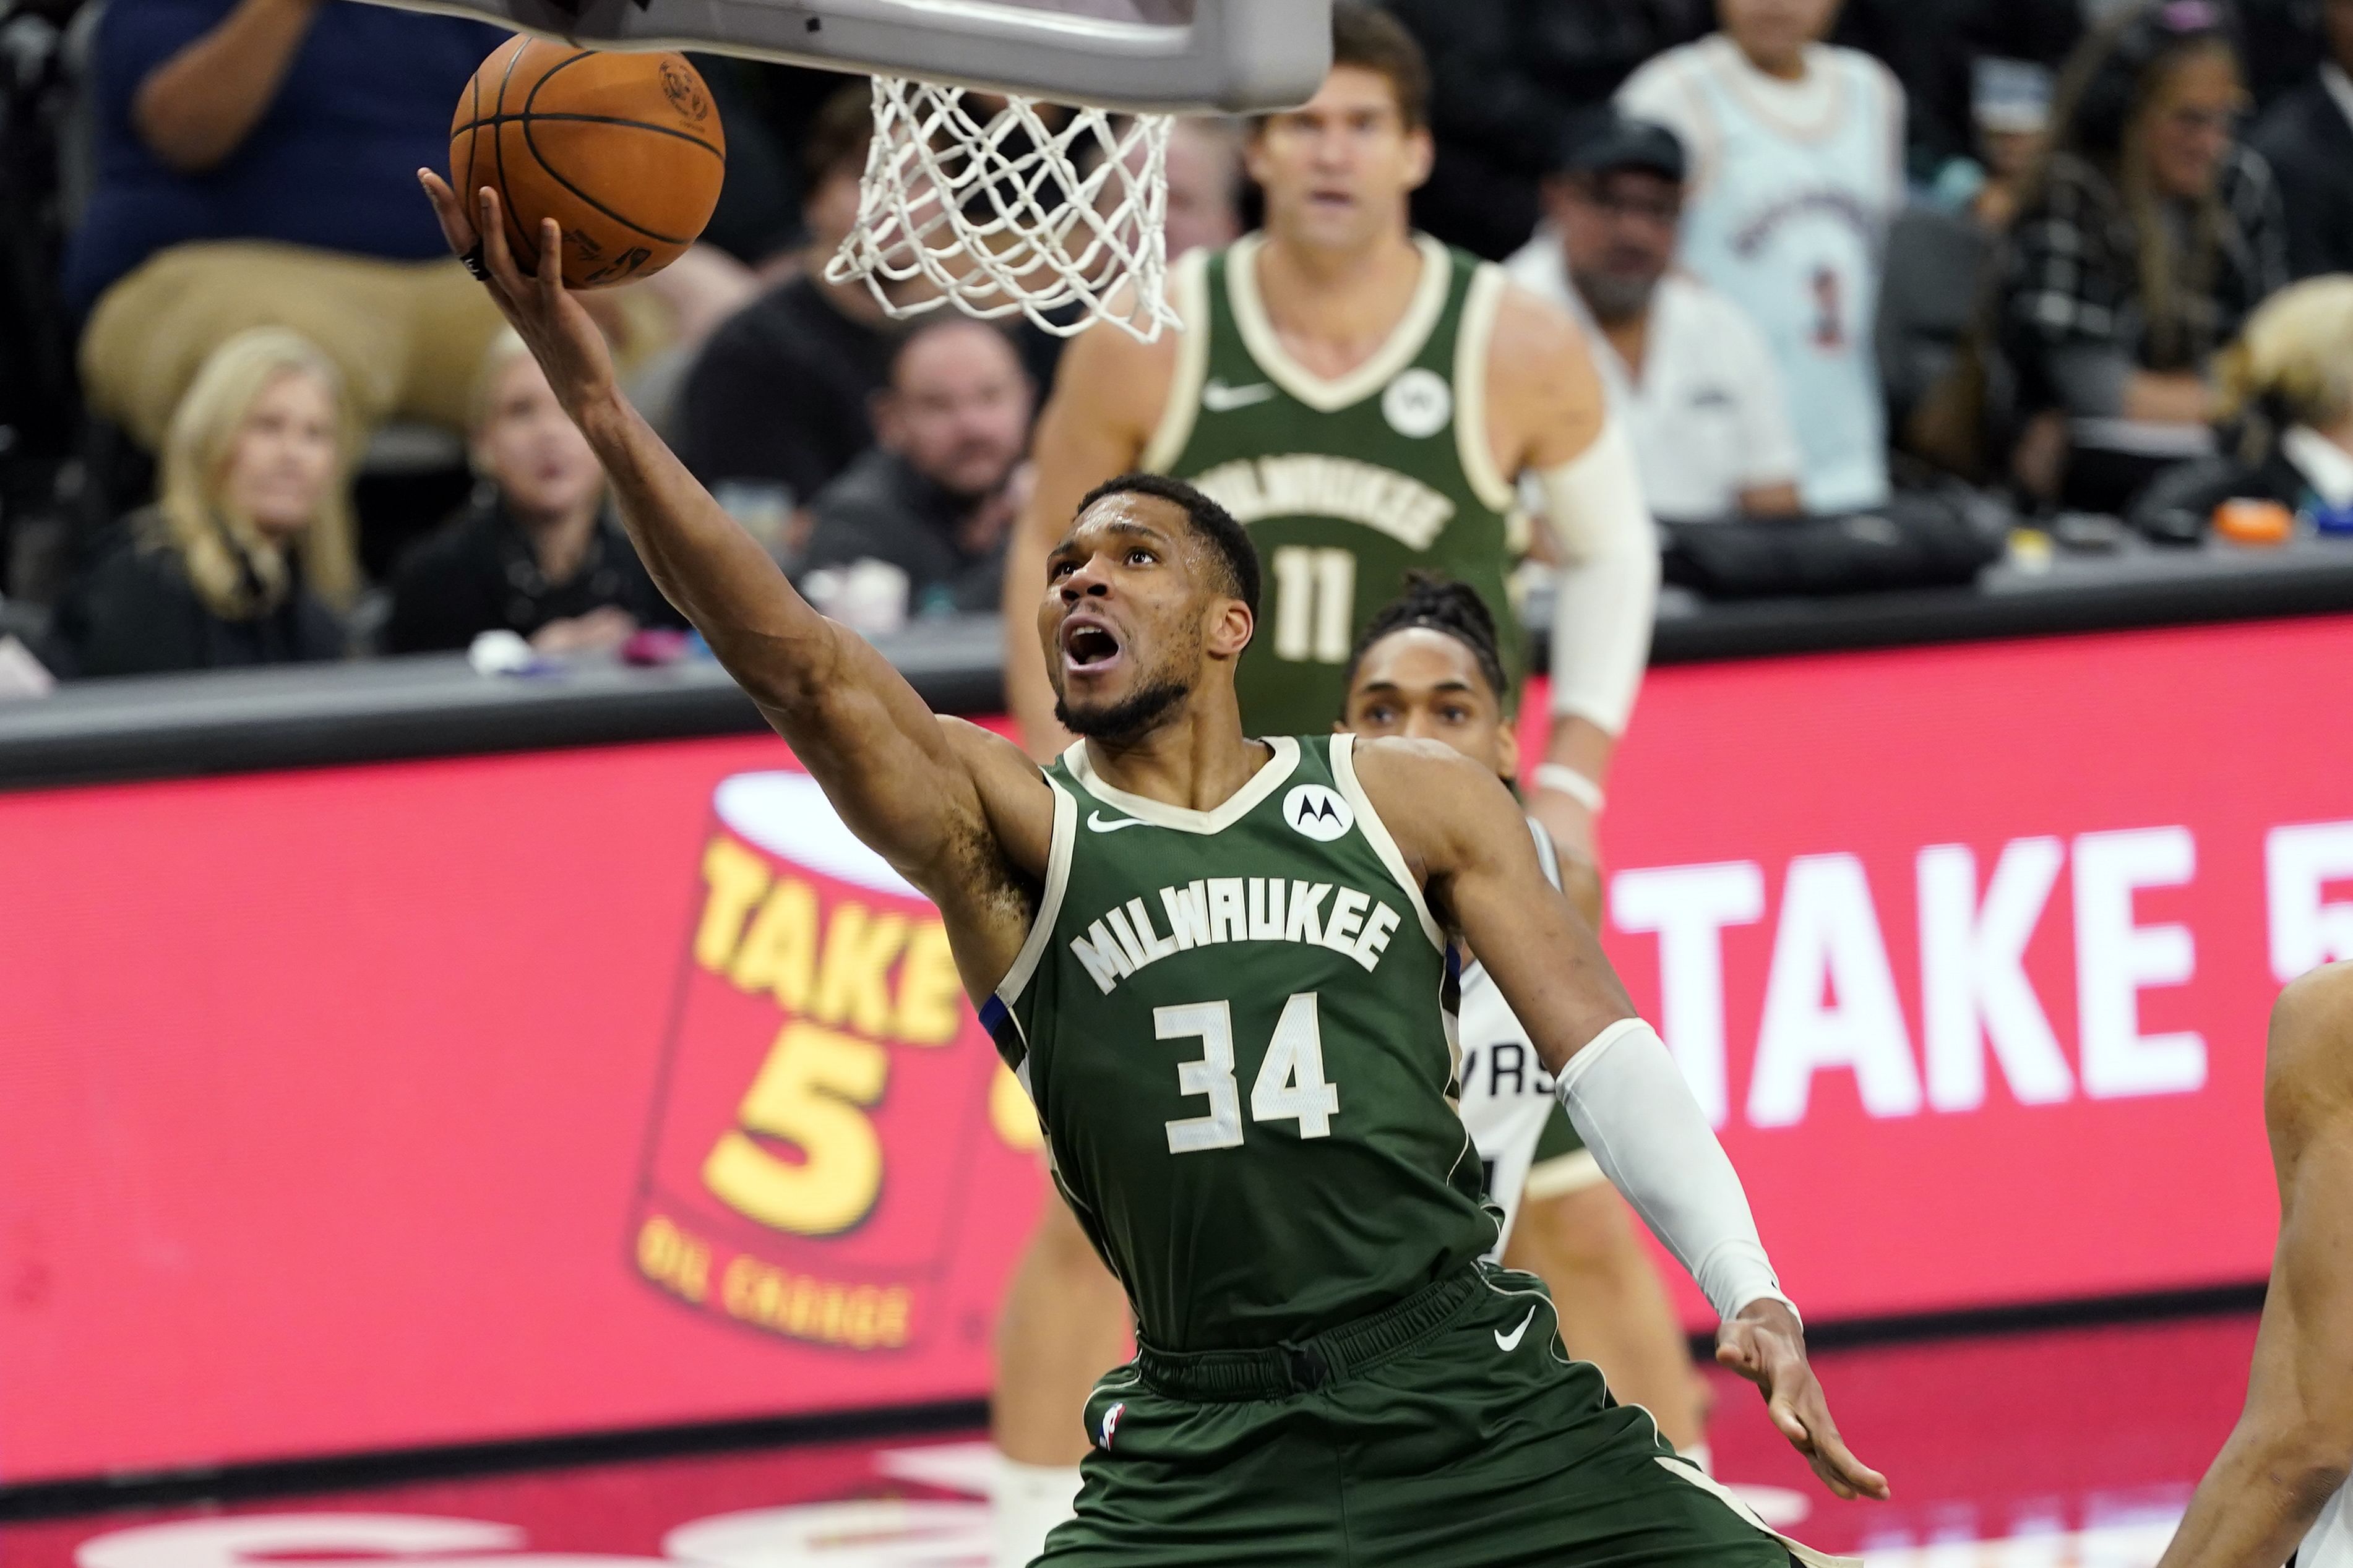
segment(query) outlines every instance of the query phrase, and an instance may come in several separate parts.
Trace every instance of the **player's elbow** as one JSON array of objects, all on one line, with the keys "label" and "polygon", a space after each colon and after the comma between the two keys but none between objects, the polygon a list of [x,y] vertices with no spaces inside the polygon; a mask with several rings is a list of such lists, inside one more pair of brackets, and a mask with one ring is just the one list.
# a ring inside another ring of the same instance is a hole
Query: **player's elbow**
[{"label": "player's elbow", "polygon": [[2326,1415],[2309,1412],[2289,1418],[2257,1421],[2252,1433],[2261,1474],[2280,1492],[2306,1511],[2315,1512],[2347,1485],[2348,1476],[2353,1476],[2353,1422],[2333,1412]]}]

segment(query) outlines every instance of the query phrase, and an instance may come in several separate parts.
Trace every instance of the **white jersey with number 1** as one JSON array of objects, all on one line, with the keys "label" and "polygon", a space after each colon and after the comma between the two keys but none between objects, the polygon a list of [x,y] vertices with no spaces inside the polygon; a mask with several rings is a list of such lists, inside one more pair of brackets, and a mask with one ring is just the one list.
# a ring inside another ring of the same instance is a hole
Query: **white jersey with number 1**
[{"label": "white jersey with number 1", "polygon": [[1625,113],[1669,126],[1683,139],[1690,163],[1679,252],[1682,265],[1741,307],[1767,340],[1796,418],[1803,462],[1799,489],[1809,510],[1841,511],[1878,505],[1888,496],[1884,418],[1873,339],[1884,235],[1903,202],[1903,90],[1884,66],[1857,50],[1815,46],[1807,49],[1805,77],[1786,82],[1757,70],[1730,39],[1719,34],[1657,56],[1628,79],[1617,100]]}]

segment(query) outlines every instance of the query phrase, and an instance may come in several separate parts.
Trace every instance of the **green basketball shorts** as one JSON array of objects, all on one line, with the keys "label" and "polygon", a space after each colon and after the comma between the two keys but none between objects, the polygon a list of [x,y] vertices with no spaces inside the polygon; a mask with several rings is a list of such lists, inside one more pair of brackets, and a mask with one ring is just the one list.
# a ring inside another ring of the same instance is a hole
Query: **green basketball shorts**
[{"label": "green basketball shorts", "polygon": [[1614,1404],[1596,1370],[1564,1354],[1551,1302],[1535,1277],[1479,1263],[1432,1285],[1380,1313],[1303,1342],[1265,1351],[1170,1354],[1142,1346],[1136,1360],[1099,1383],[1085,1408],[1091,1442],[1075,1517],[1050,1535],[1039,1568],[1788,1568],[1793,1555],[1811,1564],[1836,1563],[1788,1542],[1662,1442],[1646,1411]]}]

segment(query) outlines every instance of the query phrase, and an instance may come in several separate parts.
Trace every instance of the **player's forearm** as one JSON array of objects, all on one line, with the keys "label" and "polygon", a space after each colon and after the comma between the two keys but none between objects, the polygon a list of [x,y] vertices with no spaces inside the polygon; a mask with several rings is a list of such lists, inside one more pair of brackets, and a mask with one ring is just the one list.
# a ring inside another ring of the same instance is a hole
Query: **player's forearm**
[{"label": "player's forearm", "polygon": [[1577,718],[1609,737],[1623,732],[1647,665],[1661,573],[1654,530],[1641,488],[1630,439],[1613,419],[1577,459],[1539,475],[1548,516],[1566,561],[1556,580],[1551,631],[1551,704],[1556,722]]},{"label": "player's forearm", "polygon": [[2304,1434],[2243,1418],[2199,1488],[2158,1568],[2276,1568],[2295,1551],[2332,1494],[2347,1483],[2347,1456]]},{"label": "player's forearm", "polygon": [[162,161],[183,173],[203,173],[232,154],[269,108],[317,12],[319,0],[244,0],[222,21],[148,74],[134,95],[132,117],[141,138]]},{"label": "player's forearm", "polygon": [[621,519],[643,563],[667,598],[696,626],[731,675],[765,708],[787,710],[810,700],[822,681],[836,629],[798,595],[766,551],[718,505],[617,390],[587,398],[573,412],[608,476]]},{"label": "player's forearm", "polygon": [[1756,1300],[1784,1301],[1738,1178],[1672,1057],[1648,1023],[1630,1018],[1610,1027],[1575,1056],[1557,1075],[1559,1097],[1598,1163],[1661,1242],[1681,1261],[1722,1318],[1729,1319]]}]

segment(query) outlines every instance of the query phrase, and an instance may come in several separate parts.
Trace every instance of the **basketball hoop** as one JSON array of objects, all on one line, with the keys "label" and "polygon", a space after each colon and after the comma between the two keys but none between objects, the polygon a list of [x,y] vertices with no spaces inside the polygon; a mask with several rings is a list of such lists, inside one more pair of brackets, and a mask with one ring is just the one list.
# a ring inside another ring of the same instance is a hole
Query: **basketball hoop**
[{"label": "basketball hoop", "polygon": [[987,94],[949,83],[877,75],[872,85],[874,131],[861,183],[859,219],[825,271],[828,282],[864,281],[888,315],[902,319],[950,304],[973,316],[994,320],[1020,313],[1046,332],[1070,337],[1099,319],[1111,321],[1146,343],[1178,321],[1165,297],[1166,150],[1173,117],[1157,112],[1121,116],[1093,106],[1065,109],[1027,96]]}]

